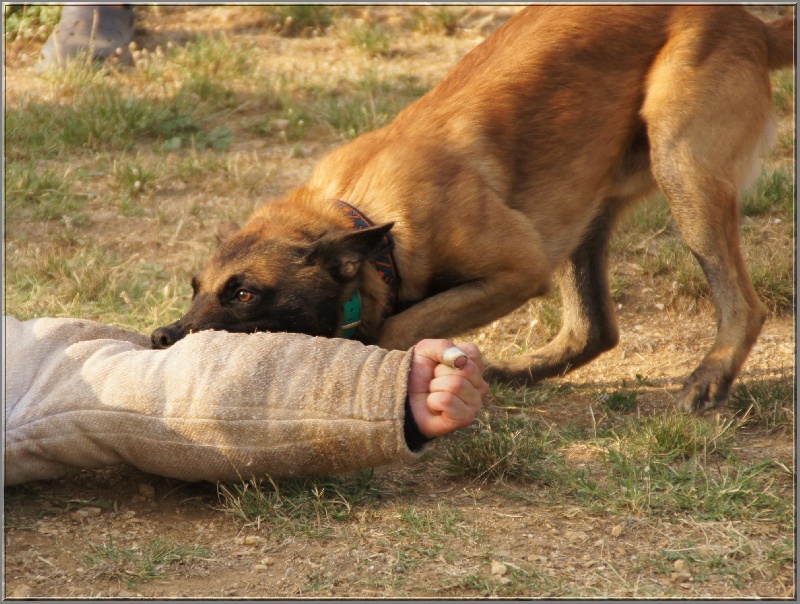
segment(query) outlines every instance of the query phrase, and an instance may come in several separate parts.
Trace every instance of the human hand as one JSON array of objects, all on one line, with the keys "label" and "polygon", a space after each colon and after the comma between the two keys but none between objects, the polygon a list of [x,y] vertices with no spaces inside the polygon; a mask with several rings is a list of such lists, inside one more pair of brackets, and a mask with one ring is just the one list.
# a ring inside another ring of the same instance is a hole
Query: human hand
[{"label": "human hand", "polygon": [[470,358],[461,369],[452,368],[441,363],[443,352],[454,344],[450,341],[442,339],[427,339],[419,342],[414,348],[408,386],[408,394],[412,415],[421,434],[428,438],[440,436],[471,424],[480,408],[483,400],[488,393],[489,387],[482,377],[484,363],[479,349],[474,344],[462,343],[457,346]]}]

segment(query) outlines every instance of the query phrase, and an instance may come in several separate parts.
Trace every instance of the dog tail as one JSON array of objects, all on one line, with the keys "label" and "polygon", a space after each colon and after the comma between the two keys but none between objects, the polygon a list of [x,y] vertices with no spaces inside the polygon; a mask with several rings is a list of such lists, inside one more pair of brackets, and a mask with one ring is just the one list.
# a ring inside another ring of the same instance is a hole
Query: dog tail
[{"label": "dog tail", "polygon": [[795,51],[796,31],[795,16],[789,16],[764,24],[765,30],[768,53],[768,66],[770,70],[777,69],[793,65],[796,55]]}]

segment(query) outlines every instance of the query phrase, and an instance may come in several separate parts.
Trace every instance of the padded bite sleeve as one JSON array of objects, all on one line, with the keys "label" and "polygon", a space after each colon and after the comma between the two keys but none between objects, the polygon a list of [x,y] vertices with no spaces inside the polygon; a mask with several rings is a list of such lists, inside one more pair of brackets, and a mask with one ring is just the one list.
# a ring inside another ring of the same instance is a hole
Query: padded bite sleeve
[{"label": "padded bite sleeve", "polygon": [[38,319],[22,322],[6,316],[6,410],[5,483],[9,485],[31,480],[56,478],[81,468],[95,468],[126,462],[146,472],[192,481],[245,480],[269,475],[274,478],[303,474],[328,474],[416,459],[419,455],[408,448],[404,436],[405,398],[412,351],[389,351],[351,341],[281,333],[237,334],[213,331],[193,333],[166,350],[151,350],[148,337],[96,322],[72,319]]}]

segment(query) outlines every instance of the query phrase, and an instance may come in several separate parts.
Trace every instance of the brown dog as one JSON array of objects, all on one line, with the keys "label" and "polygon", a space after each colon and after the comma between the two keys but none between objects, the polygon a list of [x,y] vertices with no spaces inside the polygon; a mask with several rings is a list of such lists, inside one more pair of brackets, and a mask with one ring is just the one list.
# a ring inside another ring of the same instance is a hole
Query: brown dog
[{"label": "brown dog", "polygon": [[293,331],[326,336],[345,335],[359,321],[354,337],[388,348],[407,349],[423,338],[449,336],[489,323],[548,290],[554,275],[563,296],[562,329],[552,342],[528,356],[489,365],[491,378],[529,383],[577,368],[618,343],[618,331],[607,278],[607,247],[612,227],[624,209],[659,188],[667,199],[676,222],[707,276],[718,315],[717,341],[684,386],[679,407],[686,410],[715,406],[726,399],[732,382],[756,340],[766,314],[753,289],[740,252],[737,228],[739,194],[759,168],[759,156],[773,132],[769,70],[793,64],[794,16],[766,24],[739,6],[532,6],[521,11],[465,57],[441,83],[398,115],[391,124],[348,143],[324,158],[307,184],[257,209],[243,229],[227,237],[193,281],[195,297],[185,317],[153,332],[154,347],[167,347],[189,332],[203,329]]}]

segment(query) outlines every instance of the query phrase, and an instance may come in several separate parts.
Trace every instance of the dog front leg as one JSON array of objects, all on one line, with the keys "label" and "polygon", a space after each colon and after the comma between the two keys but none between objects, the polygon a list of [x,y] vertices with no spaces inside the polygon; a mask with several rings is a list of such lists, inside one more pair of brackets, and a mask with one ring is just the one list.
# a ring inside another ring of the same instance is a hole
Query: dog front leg
[{"label": "dog front leg", "polygon": [[378,336],[378,346],[389,349],[408,349],[422,339],[450,337],[489,323],[509,313],[534,297],[545,294],[550,289],[549,274],[515,274],[510,273],[495,275],[460,285],[424,300],[385,321]]}]

